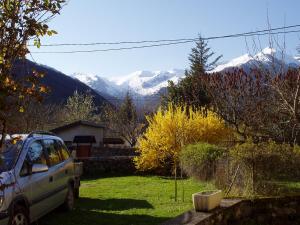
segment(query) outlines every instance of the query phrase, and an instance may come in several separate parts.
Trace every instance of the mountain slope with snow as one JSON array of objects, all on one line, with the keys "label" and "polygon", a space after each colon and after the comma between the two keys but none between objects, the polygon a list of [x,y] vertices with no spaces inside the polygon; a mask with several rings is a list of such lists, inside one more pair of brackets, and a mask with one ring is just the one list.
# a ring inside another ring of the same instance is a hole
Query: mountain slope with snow
[{"label": "mountain slope with snow", "polygon": [[[185,77],[185,70],[175,69],[174,70],[164,71],[137,71],[119,79],[114,80],[110,80],[91,74],[76,73],[70,76],[86,84],[108,99],[117,98],[122,98],[129,91],[132,95],[140,100],[142,100],[148,97],[155,96],[159,99],[159,94],[164,91],[168,85],[168,81],[172,81],[177,84],[180,79]],[[231,60],[225,64],[219,65],[211,72],[216,72],[229,71],[235,68],[240,68],[248,72],[255,68],[264,68],[274,72],[287,69],[291,67],[295,68],[300,66],[299,58],[290,56],[271,48],[265,48],[260,52],[252,56],[250,54],[246,54]]]},{"label": "mountain slope with snow", "polygon": [[217,72],[226,71],[230,70],[234,68],[239,68],[243,69],[247,72],[254,68],[262,68],[267,69],[273,72],[277,72],[281,70],[286,70],[289,68],[295,68],[300,66],[299,60],[295,57],[290,56],[281,51],[278,51],[272,48],[265,48],[260,52],[255,55],[246,54],[231,60],[227,63],[218,66],[211,72]]},{"label": "mountain slope with snow", "polygon": [[129,91],[131,93],[135,95],[144,96],[154,95],[159,93],[161,89],[167,87],[169,80],[177,83],[180,79],[184,77],[184,70],[177,70],[163,71],[138,71],[131,74],[119,80],[111,81],[96,75],[91,74],[75,73],[70,76],[77,79],[86,84],[100,93],[102,93],[117,97],[121,97],[125,95],[125,93]]},{"label": "mountain slope with snow", "polygon": [[121,94],[121,92],[118,87],[115,83],[110,81],[106,79],[93,74],[75,73],[70,76],[86,84],[92,88],[100,93],[108,94],[113,96],[117,96]]},{"label": "mountain slope with snow", "polygon": [[180,79],[184,77],[184,70],[171,70],[169,71],[138,71],[131,74],[124,79],[118,81],[117,84],[124,90],[128,90],[132,91],[137,94],[144,96],[156,94],[163,88],[167,87],[168,83],[169,80],[174,82],[177,83]]}]

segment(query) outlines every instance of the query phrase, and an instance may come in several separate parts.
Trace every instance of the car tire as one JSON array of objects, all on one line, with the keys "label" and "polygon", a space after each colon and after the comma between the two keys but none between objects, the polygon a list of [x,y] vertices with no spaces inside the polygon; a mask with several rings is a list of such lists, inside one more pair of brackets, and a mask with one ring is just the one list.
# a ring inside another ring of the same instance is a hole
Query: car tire
[{"label": "car tire", "polygon": [[74,195],[74,190],[72,186],[70,184],[68,187],[68,190],[65,201],[63,205],[64,210],[66,211],[70,211],[74,209],[74,204],[75,200]]},{"label": "car tire", "polygon": [[29,218],[27,209],[25,207],[18,205],[17,204],[14,208],[13,212],[11,214],[9,221],[9,225],[29,225]]}]

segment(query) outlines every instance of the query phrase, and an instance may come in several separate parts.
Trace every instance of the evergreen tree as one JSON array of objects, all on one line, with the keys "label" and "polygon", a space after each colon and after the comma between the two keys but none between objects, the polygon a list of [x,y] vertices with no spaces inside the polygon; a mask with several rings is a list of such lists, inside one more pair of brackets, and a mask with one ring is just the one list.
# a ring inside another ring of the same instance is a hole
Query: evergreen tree
[{"label": "evergreen tree", "polygon": [[216,58],[212,59],[215,54],[208,46],[208,43],[199,35],[198,41],[196,42],[196,46],[192,50],[189,56],[190,65],[190,69],[185,72],[186,77],[181,80],[176,86],[174,82],[170,82],[167,89],[168,93],[166,98],[166,102],[171,102],[175,104],[185,104],[188,106],[197,107],[202,107],[208,105],[210,101],[205,91],[204,86],[202,82],[201,76],[205,76],[208,74],[205,72],[213,70],[217,63],[222,56],[217,56]]},{"label": "evergreen tree", "polygon": [[194,75],[200,75],[205,73],[205,72],[213,70],[216,66],[217,62],[219,61],[222,56],[222,55],[216,57],[216,58],[212,59],[212,58],[215,54],[215,52],[211,51],[211,47],[208,47],[208,42],[206,41],[199,34],[198,40],[196,43],[196,47],[192,48],[192,51],[189,56],[190,66],[189,74]]},{"label": "evergreen tree", "polygon": [[136,106],[135,106],[131,97],[129,93],[127,92],[123,102],[121,106],[120,105],[119,113],[120,119],[125,123],[130,123],[137,120],[137,115]]},{"label": "evergreen tree", "polygon": [[139,116],[138,118],[137,110],[132,98],[128,92],[119,108],[114,108],[110,106],[108,106],[104,112],[104,118],[108,123],[109,128],[120,136],[129,143],[132,148],[136,145],[137,139],[142,132],[144,128],[144,124],[142,123],[141,122]]}]

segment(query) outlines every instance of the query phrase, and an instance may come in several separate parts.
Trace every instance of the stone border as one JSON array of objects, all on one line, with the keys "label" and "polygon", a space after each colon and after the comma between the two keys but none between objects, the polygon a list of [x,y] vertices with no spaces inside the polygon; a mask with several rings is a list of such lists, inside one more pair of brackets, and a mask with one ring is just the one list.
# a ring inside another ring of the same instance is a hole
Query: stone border
[{"label": "stone border", "polygon": [[292,196],[290,197],[264,198],[251,200],[239,199],[223,199],[219,208],[217,208],[209,212],[196,212],[193,210],[188,211],[177,217],[163,223],[162,225],[183,225],[181,224],[190,225],[241,225],[249,223],[263,225],[300,225],[300,196]]}]

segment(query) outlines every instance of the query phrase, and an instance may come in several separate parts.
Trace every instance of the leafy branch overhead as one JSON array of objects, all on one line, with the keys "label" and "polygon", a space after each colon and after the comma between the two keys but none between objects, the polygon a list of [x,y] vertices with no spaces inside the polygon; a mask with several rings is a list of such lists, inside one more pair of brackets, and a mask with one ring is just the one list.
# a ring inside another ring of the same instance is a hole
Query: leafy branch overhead
[{"label": "leafy branch overhead", "polygon": [[28,71],[28,75],[22,78],[13,75],[14,64],[17,62],[22,62],[24,66],[23,70],[26,70],[26,55],[30,53],[28,46],[28,41],[33,41],[36,46],[40,47],[40,38],[44,36],[50,36],[57,33],[55,31],[50,29],[47,24],[52,18],[59,14],[66,0],[1,0],[0,3],[0,120],[2,124],[2,134],[4,134],[6,129],[7,111],[9,111],[11,106],[18,109],[22,113],[24,110],[23,99],[27,96],[35,97],[39,100],[41,100],[41,94],[47,92],[47,88],[39,84],[39,79],[44,75],[36,71]]}]

